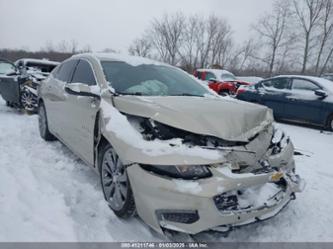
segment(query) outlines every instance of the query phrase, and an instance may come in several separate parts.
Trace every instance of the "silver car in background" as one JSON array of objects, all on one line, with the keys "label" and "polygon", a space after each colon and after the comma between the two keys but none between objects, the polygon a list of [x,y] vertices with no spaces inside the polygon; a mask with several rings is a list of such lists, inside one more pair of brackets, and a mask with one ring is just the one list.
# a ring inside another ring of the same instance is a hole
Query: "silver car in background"
[{"label": "silver car in background", "polygon": [[301,192],[303,183],[299,176],[295,174],[294,151],[293,145],[288,136],[273,127],[273,119],[271,110],[263,106],[243,102],[229,98],[221,98],[200,83],[193,77],[177,68],[144,58],[124,56],[113,54],[82,54],[71,57],[56,68],[40,88],[39,97],[39,127],[41,136],[46,140],[59,139],[99,174],[105,199],[116,215],[125,218],[137,213],[147,224],[160,233],[169,230],[193,234],[208,230],[226,232],[235,227],[266,219],[275,215],[295,197],[295,192]]}]

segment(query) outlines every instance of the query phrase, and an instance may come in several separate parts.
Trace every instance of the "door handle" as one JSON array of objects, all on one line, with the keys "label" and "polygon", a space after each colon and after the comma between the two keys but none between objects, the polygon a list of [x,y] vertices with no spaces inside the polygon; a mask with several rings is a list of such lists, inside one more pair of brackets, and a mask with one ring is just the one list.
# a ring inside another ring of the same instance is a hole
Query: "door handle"
[{"label": "door handle", "polygon": [[94,97],[90,97],[90,103],[92,108],[96,108],[98,105],[98,99]]}]

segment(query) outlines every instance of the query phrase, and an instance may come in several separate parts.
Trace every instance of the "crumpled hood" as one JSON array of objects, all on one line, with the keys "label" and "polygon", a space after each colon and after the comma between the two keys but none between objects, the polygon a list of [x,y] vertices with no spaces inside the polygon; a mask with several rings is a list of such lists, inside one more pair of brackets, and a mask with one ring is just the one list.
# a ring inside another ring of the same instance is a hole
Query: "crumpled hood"
[{"label": "crumpled hood", "polygon": [[230,141],[247,141],[273,122],[273,118],[271,110],[266,107],[248,103],[228,98],[220,98],[176,96],[159,96],[153,97],[131,96],[119,96],[114,98],[115,107],[121,112],[133,115],[150,118],[161,123],[180,129],[203,135],[207,135],[216,137]]}]

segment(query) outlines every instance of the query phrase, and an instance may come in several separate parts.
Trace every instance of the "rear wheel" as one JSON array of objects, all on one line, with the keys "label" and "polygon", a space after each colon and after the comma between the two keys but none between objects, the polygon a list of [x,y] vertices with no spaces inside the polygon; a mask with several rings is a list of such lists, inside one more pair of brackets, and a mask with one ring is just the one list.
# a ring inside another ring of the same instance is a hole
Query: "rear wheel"
[{"label": "rear wheel", "polygon": [[36,110],[37,104],[37,100],[36,96],[29,91],[24,89],[21,95],[21,103],[24,109],[29,112],[34,112]]},{"label": "rear wheel", "polygon": [[333,131],[333,114],[328,118],[327,127],[330,131]]},{"label": "rear wheel", "polygon": [[119,157],[110,144],[106,144],[101,150],[99,161],[100,173],[100,177],[102,188],[104,195],[106,201],[107,201],[109,206],[117,216],[123,218],[127,218],[133,215],[135,211],[135,206],[133,194],[131,188],[127,174],[127,171],[125,167],[122,163]]},{"label": "rear wheel", "polygon": [[52,141],[56,139],[51,133],[49,130],[48,125],[47,116],[45,107],[43,103],[40,103],[38,111],[39,119],[38,117],[39,125],[39,129],[40,135],[44,140],[48,141]]}]

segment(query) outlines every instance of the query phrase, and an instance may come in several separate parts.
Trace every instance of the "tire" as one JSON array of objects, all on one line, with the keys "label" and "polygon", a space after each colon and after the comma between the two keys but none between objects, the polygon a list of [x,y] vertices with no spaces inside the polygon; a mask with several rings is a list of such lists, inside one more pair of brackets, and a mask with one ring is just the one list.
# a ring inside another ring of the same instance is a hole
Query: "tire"
[{"label": "tire", "polygon": [[333,114],[331,115],[330,115],[327,121],[327,129],[331,131],[333,131]]},{"label": "tire", "polygon": [[229,96],[230,95],[230,91],[228,90],[223,90],[219,92],[219,95],[224,96]]},{"label": "tire", "polygon": [[38,109],[38,116],[39,128],[40,136],[46,141],[53,141],[57,139],[50,133],[48,126],[47,115],[45,107],[43,103],[41,102]]},{"label": "tire", "polygon": [[32,113],[36,111],[37,104],[37,100],[36,96],[29,91],[27,90],[23,90],[21,94],[21,102],[22,106],[28,113]]},{"label": "tire", "polygon": [[102,188],[105,200],[107,201],[110,208],[118,217],[123,218],[128,218],[134,215],[135,211],[135,204],[134,199],[126,169],[120,160],[117,154],[110,144],[105,144],[100,150],[98,163],[99,161],[100,179]]}]

